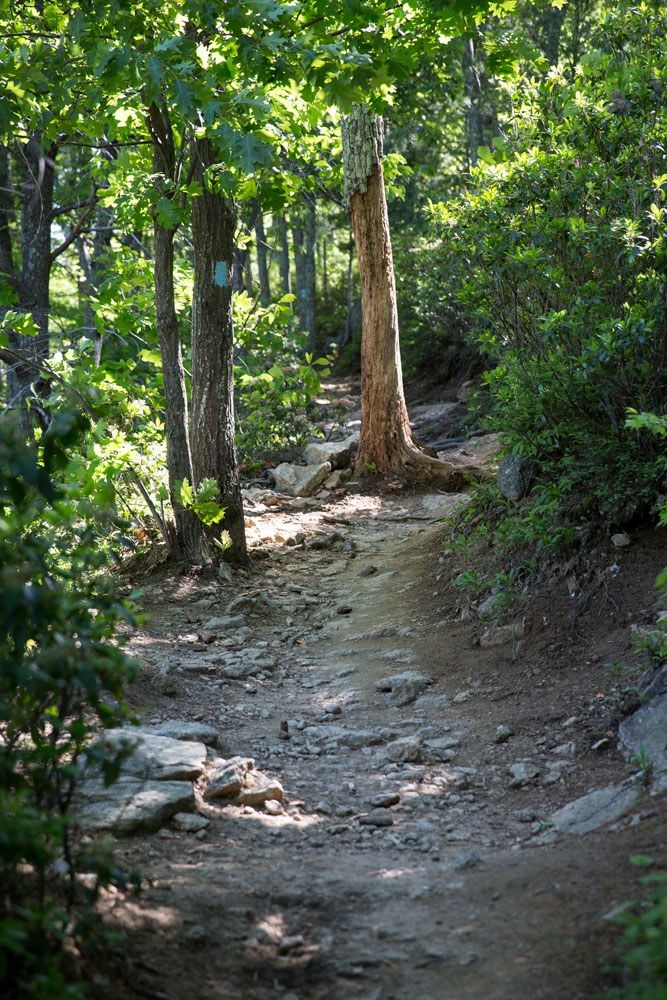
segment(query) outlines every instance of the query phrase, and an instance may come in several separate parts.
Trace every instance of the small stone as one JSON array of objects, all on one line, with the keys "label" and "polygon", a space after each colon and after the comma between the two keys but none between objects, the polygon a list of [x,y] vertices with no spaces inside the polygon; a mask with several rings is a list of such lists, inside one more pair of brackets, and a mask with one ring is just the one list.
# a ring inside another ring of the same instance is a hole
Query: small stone
[{"label": "small stone", "polygon": [[531,762],[515,762],[509,766],[509,771],[512,776],[510,787],[520,787],[533,781],[539,776],[540,772],[539,768]]},{"label": "small stone", "polygon": [[209,820],[205,817],[197,814],[189,813],[177,813],[172,818],[171,823],[172,827],[183,832],[194,833],[204,830],[209,826]]},{"label": "small stone", "polygon": [[387,745],[386,752],[389,759],[398,763],[403,762],[417,763],[421,761],[423,753],[423,747],[421,741],[415,737],[408,736],[394,740]]},{"label": "small stone", "polygon": [[390,813],[380,810],[374,811],[360,817],[359,820],[360,824],[365,826],[380,827],[388,827],[393,825],[394,820]]},{"label": "small stone", "polygon": [[529,808],[525,808],[517,811],[515,815],[518,821],[524,823],[532,823],[536,818],[536,813],[533,809]]},{"label": "small stone", "polygon": [[237,615],[227,615],[215,617],[208,620],[203,626],[204,631],[213,633],[230,630],[234,628],[239,628],[246,625],[246,619],[242,613]]},{"label": "small stone", "polygon": [[246,775],[243,788],[234,798],[235,804],[255,807],[264,804],[269,800],[284,801],[284,790],[282,785],[277,779],[273,779],[258,771],[249,771]]},{"label": "small stone", "polygon": [[491,648],[509,643],[523,637],[525,633],[525,619],[522,619],[511,625],[496,626],[489,629],[480,637],[479,644],[481,648]]},{"label": "small stone", "polygon": [[497,726],[495,733],[495,737],[494,742],[498,744],[502,744],[511,738],[514,734],[510,727],[502,724]]},{"label": "small stone", "polygon": [[307,497],[314,493],[329,475],[333,469],[329,461],[318,464],[312,464],[305,466],[298,466],[287,463],[283,463],[273,470],[274,479],[278,490],[296,497]]},{"label": "small stone", "polygon": [[275,816],[284,814],[284,808],[281,802],[276,799],[269,799],[265,801],[264,806],[265,811],[270,815]]},{"label": "small stone", "polygon": [[399,803],[400,801],[400,794],[396,792],[388,792],[377,796],[372,799],[370,805],[375,809],[389,808]]},{"label": "small stone", "polygon": [[332,811],[331,805],[327,801],[322,800],[315,805],[315,811],[323,815],[331,815]]},{"label": "small stone", "polygon": [[611,536],[611,541],[614,546],[618,548],[628,547],[631,543],[631,537],[626,533],[622,532],[620,533],[616,533]]},{"label": "small stone", "polygon": [[537,467],[533,461],[520,455],[511,454],[505,456],[502,460],[499,467],[496,480],[500,493],[512,502],[516,502],[524,497],[528,491]]},{"label": "small stone", "polygon": [[404,707],[415,701],[419,696],[432,682],[432,678],[415,671],[405,671],[382,679],[376,682],[375,686],[377,690],[389,693],[388,703],[397,707]]}]

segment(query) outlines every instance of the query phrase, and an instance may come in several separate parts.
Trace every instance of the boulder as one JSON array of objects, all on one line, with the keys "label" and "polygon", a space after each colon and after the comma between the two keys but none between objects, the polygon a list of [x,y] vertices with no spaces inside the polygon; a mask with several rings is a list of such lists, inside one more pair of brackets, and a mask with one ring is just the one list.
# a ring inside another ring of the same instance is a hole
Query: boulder
[{"label": "boulder", "polygon": [[322,463],[303,466],[299,466],[287,463],[281,463],[273,472],[277,490],[296,497],[307,497],[314,493],[329,475],[333,469],[328,461]]},{"label": "boulder", "polygon": [[215,728],[202,722],[179,719],[174,720],[168,720],[155,727],[141,727],[142,732],[171,738],[176,740],[202,743],[211,747],[216,747],[219,739],[219,733]]},{"label": "boulder", "polygon": [[79,786],[72,810],[79,825],[86,830],[97,831],[111,831],[117,835],[126,835],[157,830],[178,813],[194,813],[195,801],[192,784],[181,781],[167,781],[145,780],[135,777],[124,776],[108,787],[98,778],[84,780]]},{"label": "boulder", "polygon": [[271,778],[259,771],[251,771],[246,774],[243,787],[231,800],[238,805],[259,806],[270,800],[274,800],[280,802],[284,802],[284,792],[282,784],[276,779]]},{"label": "boulder", "polygon": [[507,455],[502,460],[497,475],[497,485],[502,495],[511,501],[516,502],[524,497],[528,491],[536,470],[535,462],[521,455]]},{"label": "boulder", "polygon": [[125,744],[132,748],[132,754],[122,762],[122,774],[140,778],[158,781],[184,781],[196,779],[203,773],[207,755],[206,747],[203,743],[181,740],[127,728],[109,730],[97,737],[90,746],[95,753],[116,754]]},{"label": "boulder", "polygon": [[550,819],[557,831],[566,833],[580,835],[593,831],[607,823],[615,821],[641,801],[642,791],[640,784],[621,784],[606,786],[589,793],[569,803],[551,815]]},{"label": "boulder", "polygon": [[209,776],[208,783],[205,794],[206,800],[213,800],[219,798],[227,798],[240,792],[243,787],[246,776],[254,766],[254,762],[252,758],[235,757],[225,761],[219,761]]},{"label": "boulder", "polygon": [[653,772],[652,778],[654,785],[661,789],[667,788],[667,693],[657,695],[621,722],[619,729],[619,737],[628,749],[635,753],[646,754],[652,766]]},{"label": "boulder", "polygon": [[349,465],[353,453],[357,446],[359,438],[358,434],[354,434],[342,441],[320,441],[308,443],[304,451],[304,458],[308,466],[313,466],[329,462],[333,469],[340,469]]},{"label": "boulder", "polygon": [[417,698],[432,682],[432,678],[418,672],[408,670],[377,681],[375,685],[377,690],[388,693],[388,703],[399,708],[413,703]]}]

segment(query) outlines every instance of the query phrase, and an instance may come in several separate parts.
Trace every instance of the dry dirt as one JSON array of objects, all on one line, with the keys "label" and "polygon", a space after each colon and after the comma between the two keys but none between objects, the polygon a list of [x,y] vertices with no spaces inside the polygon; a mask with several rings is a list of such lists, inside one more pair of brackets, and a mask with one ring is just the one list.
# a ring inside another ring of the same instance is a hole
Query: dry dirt
[{"label": "dry dirt", "polygon": [[[119,842],[119,859],[153,882],[136,901],[114,901],[108,920],[128,932],[122,956],[96,995],[120,997],[375,1000],[511,1000],[572,1000],[599,996],[605,985],[598,968],[615,935],[603,918],[615,904],[636,893],[637,873],[627,858],[641,852],[664,862],[665,801],[649,797],[623,820],[582,837],[557,835],[544,823],[555,808],[634,771],[617,747],[613,729],[624,689],[636,677],[640,662],[632,648],[631,625],[649,620],[653,610],[652,580],[665,561],[665,534],[644,533],[627,549],[602,551],[600,567],[616,565],[597,586],[571,596],[565,580],[506,614],[506,622],[527,615],[522,642],[484,649],[477,642],[489,623],[472,612],[460,619],[461,598],[451,582],[460,566],[455,555],[442,560],[442,519],[461,498],[386,492],[375,496],[346,494],[307,512],[270,510],[253,518],[252,535],[305,533],[307,545],[317,531],[341,533],[329,550],[268,543],[250,572],[222,585],[191,576],[152,578],[144,596],[145,621],[131,643],[143,666],[130,697],[142,720],[197,719],[219,727],[225,753],[254,756],[259,767],[284,783],[287,811],[275,817],[254,808],[201,806],[211,821],[203,840],[173,830]],[[203,618],[223,611],[232,596],[261,590],[284,604],[247,611],[253,644],[266,640],[279,665],[262,679],[241,681],[187,671],[187,657]],[[393,708],[374,682],[403,670],[420,670],[434,682],[414,704]],[[395,764],[387,757],[391,735],[421,739],[424,762]],[[396,792],[401,801],[387,810],[393,825],[374,828],[361,822],[376,795]],[[510,763],[534,762],[540,774],[524,787],[510,788]],[[441,762],[428,742],[445,739],[454,744]],[[194,607],[204,593],[217,603],[207,612]],[[352,734],[381,731],[371,747]],[[495,742],[499,724],[513,731],[509,740]],[[182,665],[167,673],[163,666],[178,652]]]}]

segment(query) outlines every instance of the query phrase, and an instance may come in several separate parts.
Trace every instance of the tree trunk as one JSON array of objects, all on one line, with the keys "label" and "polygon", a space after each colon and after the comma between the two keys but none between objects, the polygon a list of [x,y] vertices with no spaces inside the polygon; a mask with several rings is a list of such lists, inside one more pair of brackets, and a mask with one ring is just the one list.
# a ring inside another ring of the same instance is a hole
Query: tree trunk
[{"label": "tree trunk", "polygon": [[293,232],[297,296],[297,311],[300,329],[308,338],[308,351],[316,350],[316,274],[315,259],[316,235],[316,205],[313,196],[304,197],[303,218],[294,228]]},{"label": "tree trunk", "polygon": [[225,522],[210,529],[213,536],[219,536],[221,526],[228,532],[232,543],[225,555],[231,562],[244,563],[247,559],[244,518],[235,440],[233,369],[233,341],[231,273],[234,254],[235,210],[232,202],[210,187],[206,171],[215,162],[211,142],[203,139],[193,142],[193,175],[202,187],[202,194],[194,197],[192,207],[192,226],[194,249],[194,277],[192,323],[192,433],[194,473],[198,484],[205,478],[214,478],[218,484],[221,504],[225,509]]},{"label": "tree trunk", "polygon": [[365,106],[357,105],[352,114],[342,121],[345,190],[357,252],[361,287],[362,313],[361,380],[361,432],[355,473],[408,471],[411,466],[421,473],[443,476],[458,487],[465,478],[451,464],[441,462],[424,454],[413,441],[403,390],[395,284],[387,207],[382,168],[383,140],[383,121]]},{"label": "tree trunk", "polygon": [[[44,151],[39,134],[34,134],[19,149],[18,160],[22,186],[20,236],[20,272],[16,269],[13,257],[10,218],[12,205],[8,150],[4,150],[0,167],[0,185],[4,188],[0,214],[0,271],[17,294],[19,312],[30,314],[36,326],[37,336],[25,336],[13,331],[9,335],[10,350],[26,356],[26,364],[18,360],[8,368],[8,404],[20,411],[19,425],[26,435],[31,434],[36,414],[41,423],[46,423],[46,415],[40,405],[39,398],[48,395],[48,380],[36,374],[49,354],[49,293],[51,264],[51,228],[55,171],[56,144]],[[28,410],[28,398],[33,399],[32,414]]]},{"label": "tree trunk", "polygon": [[195,482],[189,437],[187,396],[181,343],[175,306],[173,272],[174,254],[174,231],[161,226],[156,220],[154,224],[154,272],[158,339],[162,359],[165,409],[165,432],[167,447],[167,463],[170,497],[175,523],[170,554],[172,558],[196,565],[204,561],[204,526],[195,513],[183,507],[179,501],[178,484],[186,479],[194,489]]},{"label": "tree trunk", "polygon": [[290,263],[288,233],[286,221],[284,216],[278,217],[278,228],[280,244],[280,252],[279,263],[281,283],[283,294],[291,294],[291,284]]},{"label": "tree trunk", "polygon": [[[167,448],[167,466],[171,505],[174,515],[174,528],[171,534],[170,557],[196,565],[203,561],[205,536],[203,524],[195,514],[182,506],[178,497],[178,484],[186,479],[194,489],[195,484],[189,434],[188,404],[181,344],[175,303],[173,271],[174,267],[174,230],[161,225],[156,216],[153,221],[154,231],[154,275],[158,340],[162,360],[165,409],[165,432]],[[154,105],[149,109],[148,122],[153,144],[155,182],[160,193],[164,195],[165,181],[173,182],[175,175],[175,154],[173,136],[167,112]]]},{"label": "tree trunk", "polygon": [[464,40],[463,73],[466,98],[466,126],[468,157],[468,164],[469,168],[476,166],[478,159],[478,148],[484,144],[484,122],[482,106],[482,81],[476,59],[475,42],[471,37]]},{"label": "tree trunk", "polygon": [[82,276],[80,287],[84,318],[84,333],[93,345],[93,359],[95,366],[100,366],[103,343],[103,336],[97,328],[95,321],[95,315],[92,302],[99,292],[100,285],[103,279],[105,267],[105,254],[111,242],[112,234],[112,213],[108,208],[98,207],[95,216],[95,230],[91,252],[89,253],[84,235],[77,239],[79,260]]},{"label": "tree trunk", "polygon": [[259,204],[257,207],[257,220],[255,224],[255,231],[257,262],[260,291],[260,304],[265,307],[271,304],[271,297],[266,238],[263,215]]}]

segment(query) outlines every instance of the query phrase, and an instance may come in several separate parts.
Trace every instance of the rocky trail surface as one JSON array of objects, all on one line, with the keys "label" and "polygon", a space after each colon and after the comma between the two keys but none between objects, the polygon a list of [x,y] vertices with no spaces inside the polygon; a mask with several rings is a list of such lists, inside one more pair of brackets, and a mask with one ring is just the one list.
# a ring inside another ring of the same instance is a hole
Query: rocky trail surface
[{"label": "rocky trail surface", "polygon": [[619,749],[608,710],[622,684],[608,664],[630,654],[631,627],[656,618],[649,604],[639,606],[630,566],[655,559],[654,540],[633,540],[632,552],[609,552],[614,571],[597,617],[559,618],[552,597],[496,624],[473,610],[463,614],[451,581],[454,555],[442,555],[442,521],[466,496],[407,492],[398,485],[376,496],[335,489],[318,498],[290,500],[258,489],[248,507],[249,535],[266,553],[250,572],[219,581],[184,576],[161,579],[145,587],[145,622],[130,643],[143,668],[131,696],[140,713],[141,743],[127,767],[124,798],[89,790],[87,809],[94,826],[137,835],[118,841],[120,859],[152,882],[135,900],[107,897],[108,921],[128,931],[123,959],[96,978],[99,996],[313,1000],[433,998],[587,998],[599,994],[599,959],[610,934],[603,916],[636,889],[629,854],[663,855],[665,804]]}]

